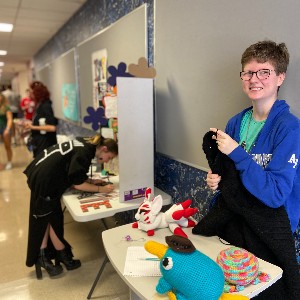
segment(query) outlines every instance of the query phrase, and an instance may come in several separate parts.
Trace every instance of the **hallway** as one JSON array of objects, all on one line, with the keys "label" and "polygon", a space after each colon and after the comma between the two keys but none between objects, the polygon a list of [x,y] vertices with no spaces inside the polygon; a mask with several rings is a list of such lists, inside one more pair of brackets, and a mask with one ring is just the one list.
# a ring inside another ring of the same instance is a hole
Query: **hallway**
[{"label": "hallway", "polygon": [[[76,299],[86,299],[89,291],[100,266],[104,258],[104,251],[100,232],[105,228],[100,220],[84,223],[79,223],[73,220],[67,210],[65,213],[65,236],[72,246],[75,258],[81,259],[82,264],[81,268],[71,271],[64,270],[63,274],[51,279],[43,269],[43,280],[37,280],[35,276],[35,269],[26,267],[25,262],[27,243],[29,203],[30,194],[23,171],[32,158],[25,146],[18,146],[13,148],[13,170],[0,170],[0,261],[1,265],[0,280],[0,300],[21,300]],[[107,264],[100,280],[94,291],[92,299],[119,300],[129,300],[129,289],[110,264]],[[0,148],[0,163],[6,163],[6,154],[2,142]],[[111,218],[105,220],[109,227],[115,226],[115,220]]]}]

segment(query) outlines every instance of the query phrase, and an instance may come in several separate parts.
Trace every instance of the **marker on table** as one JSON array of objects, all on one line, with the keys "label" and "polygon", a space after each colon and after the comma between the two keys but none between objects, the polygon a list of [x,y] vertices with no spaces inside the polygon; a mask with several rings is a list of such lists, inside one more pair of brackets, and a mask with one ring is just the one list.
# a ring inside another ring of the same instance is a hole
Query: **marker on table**
[{"label": "marker on table", "polygon": [[150,258],[140,258],[139,260],[153,261],[160,261],[160,259],[158,258],[152,258],[148,257]]},{"label": "marker on table", "polygon": [[109,173],[107,173],[107,182],[111,184],[113,183],[110,181]]}]

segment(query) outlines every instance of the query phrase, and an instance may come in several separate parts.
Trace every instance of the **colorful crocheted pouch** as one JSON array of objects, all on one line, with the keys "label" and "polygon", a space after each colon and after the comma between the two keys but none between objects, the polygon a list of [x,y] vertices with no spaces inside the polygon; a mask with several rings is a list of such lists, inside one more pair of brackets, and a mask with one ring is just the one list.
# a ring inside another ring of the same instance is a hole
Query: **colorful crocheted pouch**
[{"label": "colorful crocheted pouch", "polygon": [[257,284],[258,282],[262,282],[269,281],[270,279],[269,275],[265,273],[259,272],[259,263],[257,258],[251,253],[244,249],[237,247],[230,247],[220,252],[217,258],[217,263],[223,270],[226,282],[224,289],[224,292],[232,292],[244,290],[244,286],[251,284]]}]

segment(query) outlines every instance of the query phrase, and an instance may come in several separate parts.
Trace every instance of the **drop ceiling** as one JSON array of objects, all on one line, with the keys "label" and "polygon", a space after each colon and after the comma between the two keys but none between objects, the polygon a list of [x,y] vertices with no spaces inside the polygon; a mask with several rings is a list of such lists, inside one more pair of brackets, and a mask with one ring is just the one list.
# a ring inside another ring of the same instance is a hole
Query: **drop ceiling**
[{"label": "drop ceiling", "polygon": [[9,33],[5,32],[0,32],[0,50],[5,50],[9,53],[5,56],[0,56],[0,61],[5,63],[4,67],[0,67],[1,73],[0,84],[6,84],[19,72],[26,70],[29,64],[31,59],[46,43],[74,14],[87,0],[0,0],[0,23],[12,23],[14,26],[13,31]]}]

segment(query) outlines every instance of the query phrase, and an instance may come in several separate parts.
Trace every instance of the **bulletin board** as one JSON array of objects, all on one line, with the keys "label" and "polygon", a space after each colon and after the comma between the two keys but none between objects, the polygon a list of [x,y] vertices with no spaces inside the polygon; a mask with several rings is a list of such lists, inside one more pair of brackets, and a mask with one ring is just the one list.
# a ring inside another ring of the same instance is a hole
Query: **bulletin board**
[{"label": "bulletin board", "polygon": [[[94,54],[100,51],[102,53],[107,53],[107,66],[115,66],[117,69],[120,62],[124,62],[127,66],[132,63],[137,63],[140,57],[147,57],[147,26],[146,5],[143,5],[122,18],[104,30],[78,45],[77,49],[78,53],[79,81],[80,108],[81,110],[81,118],[82,120],[87,113],[86,108],[93,106],[94,97],[93,92],[94,77],[93,63],[92,59]],[[82,127],[91,129],[90,124],[86,124],[82,121]]]},{"label": "bulletin board", "polygon": [[36,77],[37,75],[37,80],[41,81],[42,83],[46,85],[49,91],[53,90],[52,89],[51,80],[51,64],[48,64],[39,70],[37,72]]},{"label": "bulletin board", "polygon": [[208,165],[201,146],[204,134],[212,127],[224,129],[229,118],[252,104],[242,92],[240,75],[241,67],[240,61],[243,51],[250,45],[261,40],[270,39],[279,43],[285,41],[290,53],[290,64],[285,81],[279,92],[279,99],[286,99],[295,114],[300,117],[299,97],[300,93],[299,77],[300,67],[300,45],[298,40],[300,23],[298,15],[300,8],[300,2],[291,0],[284,1],[276,0],[253,0],[250,6],[247,0],[207,0],[165,0],[155,2],[155,66],[157,73],[155,85],[156,99],[156,150],[161,153],[174,159],[207,171]]},{"label": "bulletin board", "polygon": [[[79,116],[76,118],[72,117],[67,113],[71,110],[70,106],[72,106],[72,109],[76,111],[78,116],[78,96],[77,94],[78,90],[76,82],[75,55],[75,49],[73,49],[60,56],[51,63],[51,99],[53,102],[53,108],[55,116],[58,118],[76,122],[80,121],[79,120]],[[67,94],[66,89],[69,93],[69,99],[67,99]],[[74,116],[74,114],[71,115]]]},{"label": "bulletin board", "polygon": [[[75,47],[67,52],[63,54],[50,63],[44,67],[37,71],[37,79],[45,84],[50,92],[50,97],[52,101],[52,105],[55,117],[73,122],[79,125],[80,115],[78,99],[78,85],[76,82],[76,80]],[[69,101],[66,100],[66,93],[69,92]],[[72,107],[72,113],[70,113]]]}]

